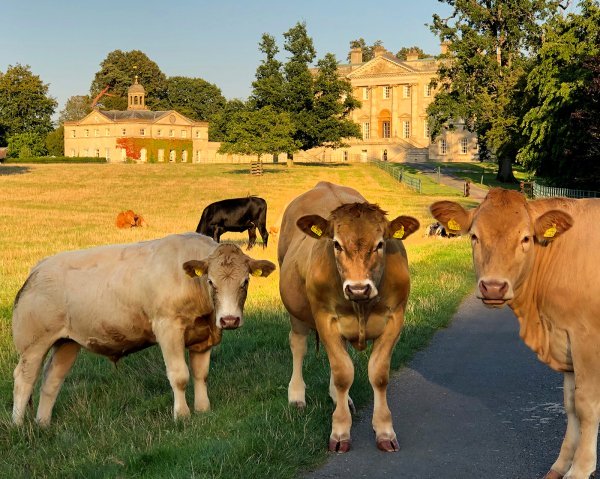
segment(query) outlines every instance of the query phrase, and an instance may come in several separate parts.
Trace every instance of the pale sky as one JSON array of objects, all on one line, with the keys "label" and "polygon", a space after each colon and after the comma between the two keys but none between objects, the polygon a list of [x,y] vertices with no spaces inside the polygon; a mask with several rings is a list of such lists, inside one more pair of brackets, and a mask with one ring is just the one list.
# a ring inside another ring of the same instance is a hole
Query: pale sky
[{"label": "pale sky", "polygon": [[6,71],[8,65],[25,64],[49,86],[49,94],[59,101],[57,113],[62,109],[67,98],[74,95],[88,94],[94,75],[109,52],[118,49],[125,51],[137,49],[147,54],[167,76],[198,77],[217,85],[227,98],[247,99],[256,69],[262,58],[257,46],[264,32],[274,35],[280,48],[280,60],[285,61],[287,52],[283,50],[283,34],[299,21],[306,22],[308,33],[312,38],[319,58],[330,52],[335,54],[339,62],[345,62],[351,40],[362,37],[370,44],[381,39],[385,48],[394,53],[401,48],[416,45],[431,54],[439,54],[439,40],[428,29],[434,12],[447,17],[451,9],[437,0],[380,0],[373,2],[350,0],[248,0],[244,1],[222,0],[208,2],[201,0],[103,0],[91,2],[84,0],[0,0],[0,71]]}]

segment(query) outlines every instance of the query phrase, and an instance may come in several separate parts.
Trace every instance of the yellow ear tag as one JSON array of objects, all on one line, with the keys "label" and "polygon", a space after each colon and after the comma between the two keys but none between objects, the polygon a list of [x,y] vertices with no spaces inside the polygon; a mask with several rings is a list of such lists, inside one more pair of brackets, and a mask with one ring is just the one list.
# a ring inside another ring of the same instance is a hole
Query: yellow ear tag
[{"label": "yellow ear tag", "polygon": [[196,275],[199,277],[201,277],[204,273],[201,269],[197,268],[194,269]]},{"label": "yellow ear tag", "polygon": [[251,274],[256,277],[262,276],[262,269],[254,269]]},{"label": "yellow ear tag", "polygon": [[393,237],[398,239],[402,239],[404,237],[405,233],[404,226],[402,225],[398,230],[394,232]]},{"label": "yellow ear tag", "polygon": [[318,236],[320,237],[322,234],[322,230],[316,225],[312,225],[310,229],[314,233]]},{"label": "yellow ear tag", "polygon": [[552,226],[545,231],[543,236],[547,238],[552,238],[556,235],[557,231],[556,224],[553,224]]},{"label": "yellow ear tag", "polygon": [[452,218],[448,222],[448,227],[450,230],[459,231],[461,228],[460,224]]}]

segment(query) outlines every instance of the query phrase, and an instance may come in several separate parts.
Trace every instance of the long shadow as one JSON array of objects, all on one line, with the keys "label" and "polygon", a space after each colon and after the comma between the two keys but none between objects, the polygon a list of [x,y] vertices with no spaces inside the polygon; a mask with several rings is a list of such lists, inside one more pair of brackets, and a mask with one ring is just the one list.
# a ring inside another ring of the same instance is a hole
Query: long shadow
[{"label": "long shadow", "polygon": [[28,173],[30,169],[29,167],[21,166],[14,166],[0,165],[0,176],[5,176],[9,175],[22,174]]},{"label": "long shadow", "polygon": [[[272,174],[278,174],[285,173],[288,171],[284,168],[279,169],[271,168],[265,168],[263,165],[263,176],[269,175]],[[250,166],[249,164],[247,169],[245,169],[235,170],[226,172],[226,174],[239,175],[250,175]]]}]

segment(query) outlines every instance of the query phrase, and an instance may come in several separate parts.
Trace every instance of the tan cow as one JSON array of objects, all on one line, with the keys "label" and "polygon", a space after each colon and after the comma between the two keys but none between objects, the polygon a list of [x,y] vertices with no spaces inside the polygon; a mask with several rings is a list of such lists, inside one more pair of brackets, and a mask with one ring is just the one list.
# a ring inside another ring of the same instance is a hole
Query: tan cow
[{"label": "tan cow", "polygon": [[479,207],[467,211],[457,203],[446,201],[431,204],[431,213],[448,229],[470,234],[478,286],[477,295],[489,307],[501,307],[506,304],[514,310],[520,324],[520,336],[542,361],[554,369],[564,373],[564,402],[568,420],[566,433],[558,458],[547,475],[546,479],[587,479],[596,467],[597,438],[600,414],[600,293],[600,265],[596,248],[600,241],[600,199],[576,200],[561,198],[543,199],[528,202],[519,192],[493,188]]},{"label": "tan cow", "polygon": [[206,387],[211,347],[221,342],[221,329],[235,329],[243,324],[242,314],[247,292],[249,274],[266,277],[276,268],[272,262],[248,258],[237,246],[229,244],[219,245],[210,238],[194,233],[187,233],[139,243],[98,247],[86,250],[66,252],[44,259],[36,265],[16,297],[13,314],[13,339],[20,358],[14,373],[14,393],[13,422],[21,424],[44,357],[52,349],[45,368],[36,420],[43,425],[49,424],[54,403],[66,375],[72,366],[81,347],[114,360],[157,343],[163,354],[168,377],[174,393],[174,415],[176,419],[190,415],[184,393],[190,376],[184,354],[188,347],[195,391],[194,410],[204,411],[210,408]]},{"label": "tan cow", "polygon": [[373,426],[378,447],[386,451],[399,450],[386,397],[391,353],[400,336],[409,292],[409,276],[406,252],[401,241],[419,228],[419,222],[412,217],[400,216],[389,223],[379,206],[368,203],[356,190],[321,181],[312,189],[293,200],[284,213],[278,247],[278,258],[281,270],[280,293],[291,319],[290,344],[293,357],[293,371],[288,390],[288,402],[299,407],[305,407],[305,385],[302,374],[302,362],[306,352],[307,334],[315,328],[327,352],[331,369],[329,393],[336,406],[333,416],[329,447],[331,451],[346,452],[350,447],[351,413],[352,402],[348,393],[354,377],[354,367],[346,348],[347,340],[358,350],[365,350],[367,341],[373,340],[373,347],[368,368],[369,379],[374,391]]}]

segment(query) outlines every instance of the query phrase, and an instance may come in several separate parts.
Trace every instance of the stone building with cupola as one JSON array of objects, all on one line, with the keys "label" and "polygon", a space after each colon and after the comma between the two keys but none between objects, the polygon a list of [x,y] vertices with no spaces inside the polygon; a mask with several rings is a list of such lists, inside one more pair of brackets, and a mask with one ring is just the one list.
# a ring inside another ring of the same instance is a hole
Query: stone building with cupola
[{"label": "stone building with cupola", "polygon": [[64,123],[64,149],[66,157],[93,157],[104,158],[109,162],[119,162],[130,160],[141,162],[206,162],[214,158],[216,147],[208,143],[208,123],[193,121],[174,110],[160,111],[153,111],[146,108],[145,89],[138,81],[137,76],[128,90],[128,107],[125,111],[95,109],[79,121],[68,121]]},{"label": "stone building with cupola", "polygon": [[[432,58],[419,58],[416,52],[409,53],[404,61],[386,50],[383,46],[375,46],[373,59],[363,62],[362,50],[358,47],[350,51],[350,63],[337,66],[339,73],[351,83],[353,94],[361,103],[361,107],[351,112],[351,119],[360,126],[362,138],[348,140],[348,147],[332,150],[322,149],[318,152],[313,150],[312,155],[327,160],[338,161],[342,160],[359,161],[374,159],[393,161],[471,161],[478,158],[477,135],[468,131],[461,119],[456,119],[450,128],[444,129],[438,137],[431,141],[427,118],[427,108],[434,99],[436,91],[432,84],[437,75],[439,60]],[[441,45],[444,54],[445,45]]]}]

